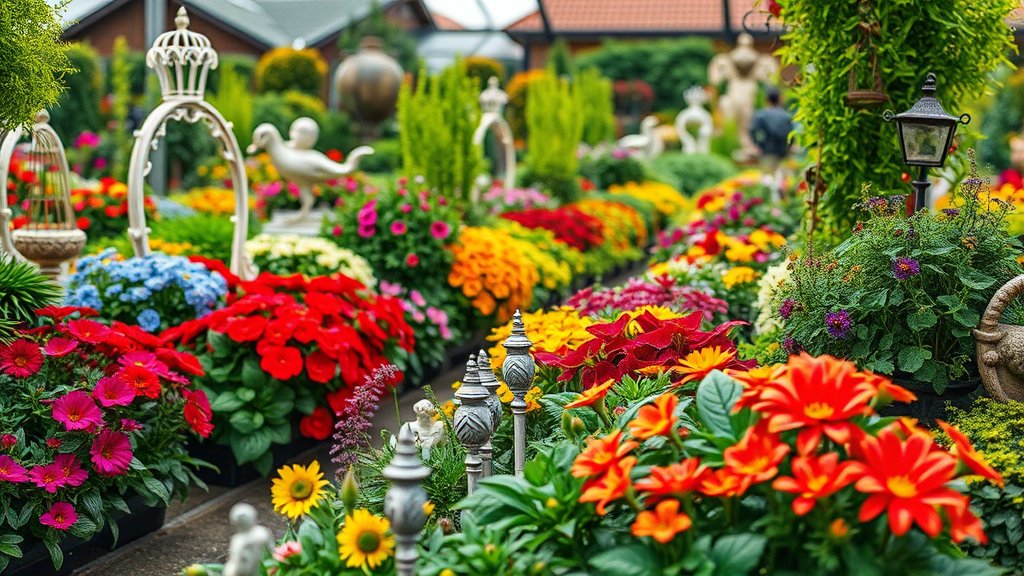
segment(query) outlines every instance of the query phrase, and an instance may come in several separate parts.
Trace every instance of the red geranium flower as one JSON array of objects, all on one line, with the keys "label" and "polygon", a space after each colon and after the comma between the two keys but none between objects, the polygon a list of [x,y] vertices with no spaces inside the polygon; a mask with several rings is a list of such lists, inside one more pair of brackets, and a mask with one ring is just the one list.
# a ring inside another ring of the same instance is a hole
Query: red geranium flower
[{"label": "red geranium flower", "polygon": [[192,391],[184,388],[182,392],[185,401],[184,412],[185,419],[193,430],[200,436],[204,438],[208,437],[212,431],[214,427],[212,423],[212,412],[209,401],[205,393],[201,390]]},{"label": "red geranium flower", "polygon": [[262,353],[262,357],[260,365],[262,369],[275,379],[284,381],[299,375],[302,371],[303,367],[303,361],[301,353],[297,348],[286,346],[270,346]]},{"label": "red geranium flower", "polygon": [[92,344],[100,344],[105,342],[115,333],[110,328],[98,322],[86,319],[70,320],[67,324],[68,331],[74,336],[80,340]]},{"label": "red geranium flower", "polygon": [[59,337],[52,337],[46,344],[44,348],[44,352],[47,356],[56,357],[62,357],[75,350],[79,343],[78,341]]},{"label": "red geranium flower", "polygon": [[137,395],[149,398],[156,398],[160,396],[161,391],[161,387],[158,376],[150,370],[142,366],[130,365],[122,368],[114,375],[123,381],[131,387]]},{"label": "red geranium flower", "polygon": [[0,371],[16,378],[26,378],[36,373],[42,365],[43,356],[38,345],[26,339],[19,339],[6,346],[0,347]]},{"label": "red geranium flower", "polygon": [[317,407],[311,414],[303,417],[300,421],[300,433],[304,436],[318,440],[325,440],[330,434],[333,429],[334,421],[329,411],[325,408],[321,407]]},{"label": "red geranium flower", "polygon": [[268,322],[268,318],[258,315],[253,316],[229,319],[226,332],[227,336],[236,342],[252,342],[260,339]]},{"label": "red geranium flower", "polygon": [[337,372],[337,362],[322,351],[317,349],[306,357],[306,370],[309,377],[312,381],[324,384],[334,378]]}]

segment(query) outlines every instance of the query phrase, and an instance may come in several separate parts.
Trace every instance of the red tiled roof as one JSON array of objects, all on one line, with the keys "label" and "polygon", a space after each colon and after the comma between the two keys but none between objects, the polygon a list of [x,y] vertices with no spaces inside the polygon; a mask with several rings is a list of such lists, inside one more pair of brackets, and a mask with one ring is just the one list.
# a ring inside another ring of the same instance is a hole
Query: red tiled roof
[{"label": "red tiled roof", "polygon": [[[677,30],[718,32],[724,29],[723,0],[543,0],[546,13],[553,32],[602,32],[615,33],[669,31]],[[730,21],[733,30],[743,30],[743,16],[753,9],[754,0],[728,0],[730,8]],[[541,14],[537,10],[505,28],[510,32],[538,32],[544,29]],[[756,13],[748,17],[747,24],[753,31],[763,31],[765,22],[765,15]]]},{"label": "red tiled roof", "polygon": [[463,30],[464,26],[449,18],[436,12],[432,12],[432,17],[438,30]]}]

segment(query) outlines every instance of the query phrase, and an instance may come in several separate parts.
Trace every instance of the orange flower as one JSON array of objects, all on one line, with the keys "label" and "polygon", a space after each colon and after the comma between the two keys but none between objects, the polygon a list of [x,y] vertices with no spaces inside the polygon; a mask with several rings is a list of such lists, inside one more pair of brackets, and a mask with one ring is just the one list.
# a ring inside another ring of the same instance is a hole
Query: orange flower
[{"label": "orange flower", "polygon": [[818,499],[828,497],[857,480],[863,473],[863,463],[848,461],[839,464],[839,454],[831,452],[821,456],[803,456],[792,459],[793,477],[780,476],[771,484],[775,490],[798,495],[791,505],[794,511],[799,517],[809,513],[814,507]]},{"label": "orange flower", "polygon": [[629,456],[616,461],[600,479],[587,481],[583,487],[583,491],[579,499],[579,503],[592,502],[597,502],[596,512],[602,516],[606,514],[606,505],[611,502],[624,496],[630,487],[630,473],[637,461],[636,457]]},{"label": "orange flower", "polygon": [[678,385],[697,380],[701,380],[713,371],[725,368],[735,360],[735,350],[724,350],[719,346],[714,347],[707,347],[691,352],[675,366],[671,367],[668,371],[683,375]]},{"label": "orange flower", "polygon": [[705,475],[700,485],[700,492],[707,496],[714,497],[731,497],[738,496],[744,493],[750,485],[750,477],[739,475],[728,468],[720,468],[709,474]]},{"label": "orange flower", "polygon": [[855,484],[856,490],[870,495],[860,509],[859,518],[861,522],[870,521],[883,512],[887,512],[891,529],[896,536],[903,536],[915,522],[928,535],[934,538],[942,532],[942,522],[936,506],[959,506],[963,504],[963,496],[945,485],[955,477],[957,462],[951,455],[937,448],[931,439],[915,433],[903,441],[891,427],[881,431],[877,437],[865,435],[859,444],[865,466],[864,475]]},{"label": "orange flower", "polygon": [[643,491],[658,499],[672,496],[681,497],[699,488],[701,484],[710,473],[709,469],[696,458],[688,458],[679,463],[675,463],[665,467],[654,466],[650,469],[649,476],[636,482],[634,487],[639,491]]},{"label": "orange flower", "polygon": [[615,380],[609,379],[602,384],[583,391],[577,399],[565,405],[565,409],[579,408],[592,405],[599,401],[603,402],[604,398],[611,387],[615,384]]},{"label": "orange flower", "polygon": [[840,540],[845,538],[848,534],[850,529],[848,523],[842,518],[837,518],[829,524],[829,534],[835,539]]},{"label": "orange flower", "polygon": [[751,407],[763,414],[768,424],[768,430],[773,433],[801,429],[796,442],[800,454],[812,453],[819,446],[822,434],[841,445],[849,443],[860,430],[850,419],[873,412],[868,403],[875,396],[875,389],[871,382],[850,362],[829,356],[813,357],[805,353],[790,358],[785,376],[777,383],[769,385],[762,391],[760,399]]},{"label": "orange flower", "polygon": [[989,465],[981,454],[975,450],[969,439],[960,431],[941,420],[935,420],[954,443],[954,454],[958,459],[962,467],[968,469],[1002,487],[1005,484],[1001,474]]},{"label": "orange flower", "polygon": [[973,514],[969,507],[969,503],[967,498],[963,497],[961,504],[956,506],[944,506],[943,508],[950,523],[950,534],[954,542],[961,542],[967,538],[971,538],[983,545],[988,541],[981,522],[979,518]]},{"label": "orange flower", "polygon": [[680,503],[675,500],[665,500],[657,505],[654,511],[643,511],[638,514],[632,528],[633,535],[637,537],[649,536],[661,544],[667,544],[679,533],[685,531],[691,527],[692,523],[691,519],[684,513],[679,512]]},{"label": "orange flower", "polygon": [[915,401],[917,398],[915,394],[909,390],[893,383],[891,380],[883,376],[868,372],[862,372],[861,375],[875,388],[876,407],[887,405],[894,401],[906,403]]},{"label": "orange flower", "polygon": [[628,425],[632,436],[641,440],[660,435],[668,435],[673,429],[677,420],[674,413],[678,405],[678,397],[670,392],[666,392],[654,400],[654,404],[649,404],[640,408],[636,416]]},{"label": "orange flower", "polygon": [[749,428],[742,439],[736,444],[726,449],[723,454],[725,465],[736,474],[750,477],[750,483],[763,482],[772,478],[778,473],[778,466],[790,451],[789,445],[781,442],[777,434],[768,433],[763,421],[753,427]]},{"label": "orange flower", "polygon": [[778,382],[785,373],[786,369],[785,365],[776,365],[755,368],[747,371],[729,368],[725,370],[725,374],[742,383],[744,387],[742,394],[734,406],[733,411],[738,413],[742,408],[750,406],[759,399],[762,392],[768,385]]},{"label": "orange flower", "polygon": [[576,457],[570,471],[573,476],[579,478],[590,478],[604,473],[614,466],[619,460],[640,444],[634,441],[628,441],[620,444],[623,435],[622,431],[618,431],[603,438],[592,437],[588,439],[585,449]]}]

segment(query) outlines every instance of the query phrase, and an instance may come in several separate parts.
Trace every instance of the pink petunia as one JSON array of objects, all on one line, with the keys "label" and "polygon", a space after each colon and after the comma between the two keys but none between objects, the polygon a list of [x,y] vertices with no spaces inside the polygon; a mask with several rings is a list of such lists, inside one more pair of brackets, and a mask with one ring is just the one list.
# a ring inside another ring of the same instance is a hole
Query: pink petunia
[{"label": "pink petunia", "polygon": [[55,502],[46,513],[39,517],[40,524],[54,528],[63,531],[67,530],[77,522],[78,516],[74,508],[70,503],[64,502]]},{"label": "pink petunia", "polygon": [[140,366],[160,376],[166,376],[169,372],[168,366],[159,360],[155,354],[151,352],[136,351],[125,354],[118,359],[118,363],[124,366]]},{"label": "pink petunia", "polygon": [[0,481],[4,481],[14,483],[19,483],[28,481],[27,470],[19,464],[9,455],[0,455]]},{"label": "pink petunia", "polygon": [[64,479],[64,485],[75,487],[79,486],[85,482],[88,478],[88,472],[81,465],[76,457],[72,454],[58,454],[55,458],[54,465],[58,467],[63,475]]},{"label": "pink petunia", "polygon": [[6,434],[0,435],[0,448],[6,450],[11,448],[15,446],[18,442],[17,437],[12,434]]},{"label": "pink petunia", "polygon": [[392,223],[390,227],[391,234],[398,236],[403,235],[409,230],[405,222],[400,220]]},{"label": "pink petunia", "polygon": [[109,430],[102,430],[94,441],[90,452],[94,466],[98,473],[105,476],[112,476],[124,474],[128,469],[133,456],[128,436],[122,433]]},{"label": "pink petunia", "polygon": [[434,221],[430,227],[430,233],[433,238],[438,240],[442,240],[448,237],[451,232],[451,228],[445,221]]},{"label": "pink petunia", "polygon": [[416,306],[423,307],[427,305],[427,303],[421,292],[417,290],[411,290],[409,293],[409,298]]},{"label": "pink petunia", "polygon": [[402,213],[409,213],[413,210],[413,206],[408,203],[406,203],[402,205],[400,209]]},{"label": "pink petunia", "polygon": [[362,238],[372,238],[375,234],[375,226],[371,225],[367,226],[360,225],[358,229],[358,235]]},{"label": "pink petunia", "polygon": [[121,419],[121,425],[122,429],[126,432],[133,432],[142,430],[143,428],[142,424],[132,419]]},{"label": "pink petunia", "polygon": [[47,492],[53,494],[60,488],[66,485],[66,476],[63,469],[55,463],[34,466],[28,473],[28,477],[37,487],[42,488]]},{"label": "pink petunia", "polygon": [[285,562],[288,558],[302,553],[302,547],[300,542],[296,541],[288,541],[276,547],[272,554],[273,558],[279,562]]},{"label": "pink petunia", "polygon": [[83,430],[93,426],[98,426],[102,424],[102,413],[87,392],[75,390],[55,400],[51,408],[53,418],[65,425],[66,430]]},{"label": "pink petunia", "polygon": [[121,406],[126,406],[132,403],[136,396],[135,392],[124,380],[114,377],[103,377],[97,382],[96,386],[92,392],[92,396],[104,407]]},{"label": "pink petunia", "polygon": [[76,349],[79,343],[77,340],[75,340],[59,337],[52,337],[47,343],[43,351],[47,356],[56,357],[63,357]]}]

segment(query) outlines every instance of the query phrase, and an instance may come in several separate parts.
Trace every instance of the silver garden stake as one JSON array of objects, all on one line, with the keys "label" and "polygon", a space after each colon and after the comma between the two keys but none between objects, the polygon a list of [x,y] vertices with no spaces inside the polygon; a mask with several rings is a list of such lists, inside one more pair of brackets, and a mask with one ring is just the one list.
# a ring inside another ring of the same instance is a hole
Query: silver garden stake
[{"label": "silver garden stake", "polygon": [[480,448],[489,442],[492,432],[492,416],[487,404],[488,390],[480,385],[478,369],[475,356],[471,355],[467,363],[465,376],[462,385],[456,393],[456,397],[461,403],[455,413],[454,424],[456,435],[467,451],[465,463],[467,478],[467,494],[473,494],[484,470],[480,454]]},{"label": "silver garden stake", "polygon": [[399,432],[395,455],[391,462],[383,471],[383,476],[393,484],[386,494],[384,510],[390,522],[396,541],[396,572],[398,576],[414,576],[417,557],[417,545],[421,531],[427,520],[424,506],[427,501],[427,495],[421,483],[430,473],[430,469],[422,464],[418,456],[413,432],[408,424],[402,426]]},{"label": "silver garden stake", "polygon": [[498,428],[502,413],[502,403],[497,393],[500,384],[493,370],[491,359],[486,351],[481,349],[478,356],[478,372],[480,383],[489,392],[486,402],[491,414],[492,422],[491,434],[486,443],[480,450],[483,463],[483,477],[490,477],[493,473],[493,452],[492,439]]},{"label": "silver garden stake", "polygon": [[514,473],[518,476],[522,476],[526,455],[526,404],[525,397],[532,384],[536,368],[535,362],[529,351],[533,344],[526,334],[521,314],[518,309],[513,316],[511,334],[502,344],[507,350],[507,355],[502,365],[503,377],[514,397],[511,403],[514,431]]}]

